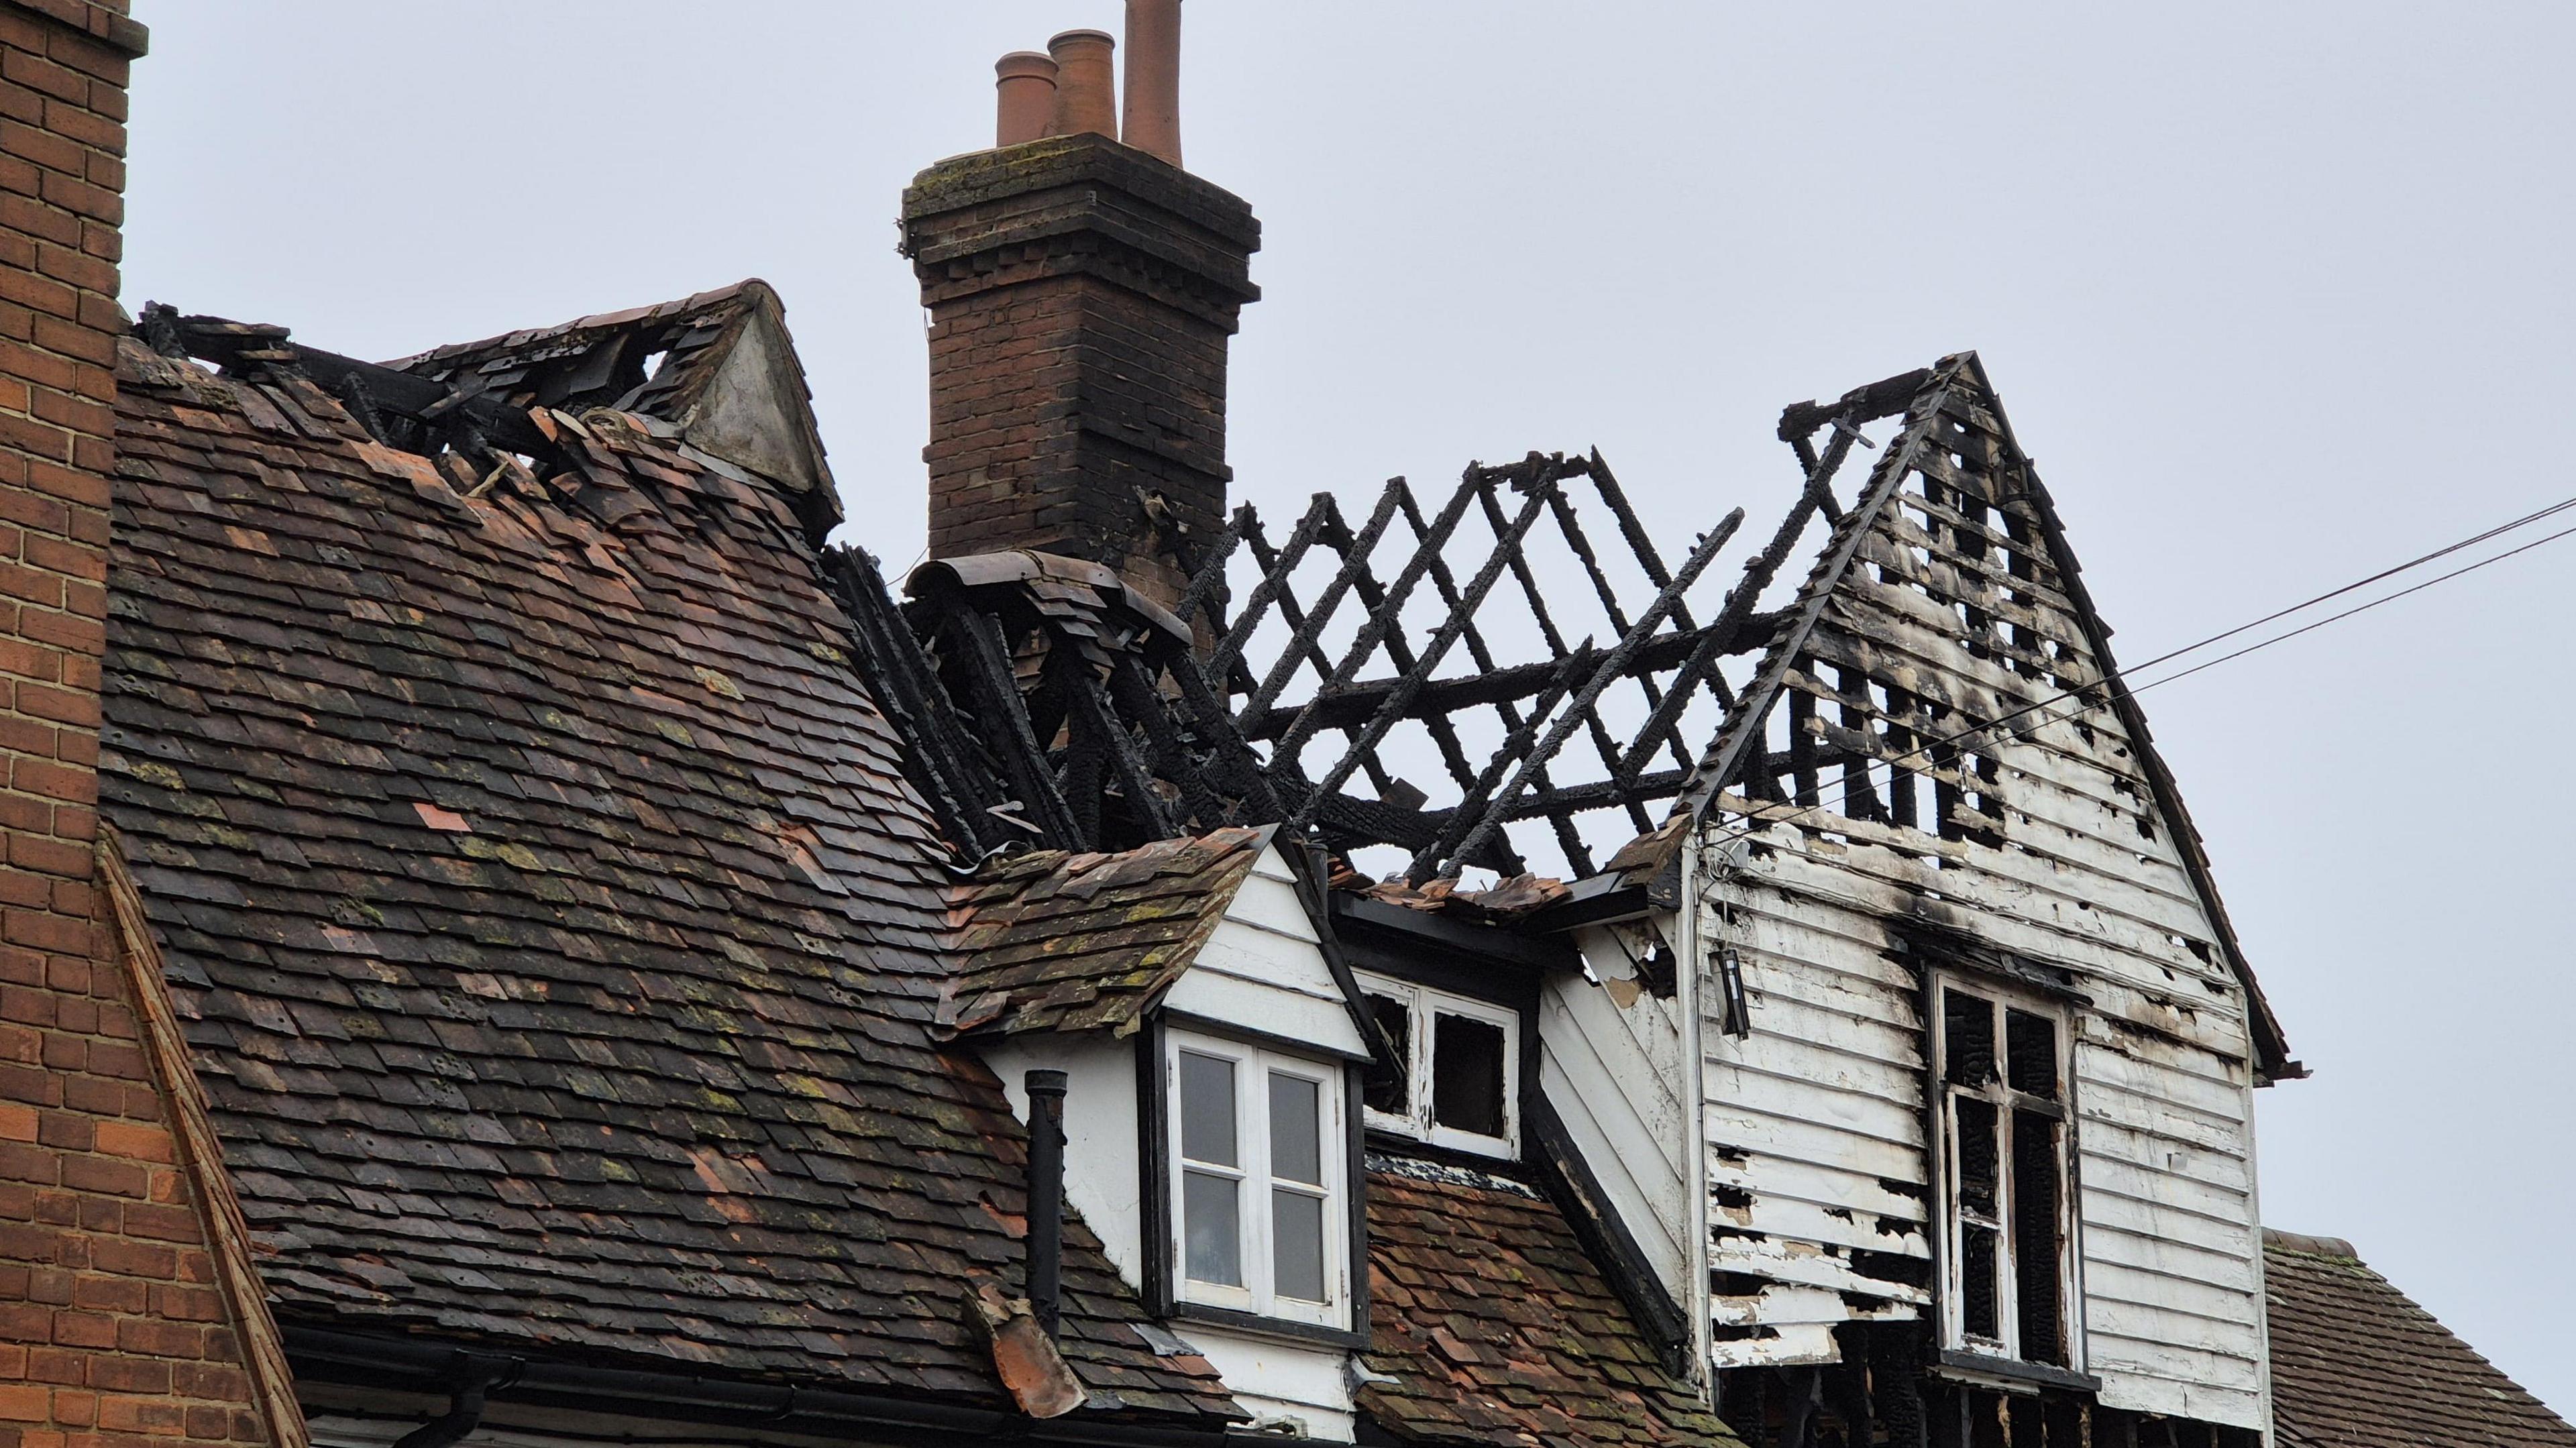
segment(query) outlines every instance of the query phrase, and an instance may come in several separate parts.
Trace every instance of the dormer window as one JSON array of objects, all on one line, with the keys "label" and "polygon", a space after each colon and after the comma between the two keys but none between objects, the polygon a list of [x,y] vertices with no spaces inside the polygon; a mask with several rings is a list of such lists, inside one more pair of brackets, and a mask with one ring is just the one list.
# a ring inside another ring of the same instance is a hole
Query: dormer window
[{"label": "dormer window", "polygon": [[1173,1029],[1163,1034],[1168,1110],[1171,1279],[1176,1303],[1259,1319],[1329,1328],[1348,1327],[1351,1290],[1351,1136],[1346,1124],[1345,1065],[1209,1034]]},{"label": "dormer window", "polygon": [[1376,1022],[1397,1054],[1393,1067],[1372,1072],[1365,1098],[1366,1125],[1442,1147],[1494,1156],[1513,1156],[1518,1144],[1519,1016],[1511,1009],[1395,979],[1365,974],[1358,978]]}]

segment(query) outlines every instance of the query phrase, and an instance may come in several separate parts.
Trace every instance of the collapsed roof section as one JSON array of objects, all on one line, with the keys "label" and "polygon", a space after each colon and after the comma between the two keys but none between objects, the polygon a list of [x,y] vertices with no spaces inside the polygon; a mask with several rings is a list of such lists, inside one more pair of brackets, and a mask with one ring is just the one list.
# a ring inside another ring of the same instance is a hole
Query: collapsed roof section
[{"label": "collapsed roof section", "polygon": [[1021,844],[1094,851],[1238,823],[1282,823],[1420,886],[1474,869],[1580,876],[1666,813],[1778,622],[1762,605],[1781,563],[1840,510],[1822,474],[1724,584],[1717,564],[1740,535],[1740,509],[1674,559],[1666,558],[1598,453],[1473,467],[1431,507],[1404,478],[1388,481],[1356,527],[1327,493],[1276,534],[1247,503],[1214,540],[1194,540],[1193,583],[1167,612],[1096,564],[1029,552],[940,560],[913,572],[900,618],[886,606],[868,559],[843,557],[846,597],[917,748],[953,837],[979,855]]},{"label": "collapsed roof section", "polygon": [[[1744,543],[1740,508],[1668,558],[1598,453],[1472,466],[1435,507],[1395,478],[1357,521],[1322,493],[1282,532],[1247,504],[1191,559],[1193,581],[1168,613],[1099,565],[1027,552],[943,560],[914,572],[898,614],[862,555],[839,560],[837,575],[951,838],[978,857],[1019,845],[1105,851],[1230,825],[1279,823],[1411,888],[1456,884],[1468,870],[1624,882],[1671,906],[1688,823],[1711,818],[1867,837],[1928,861],[1964,844],[2007,846],[2006,749],[2065,730],[2144,840],[2164,830],[2215,937],[2186,942],[2248,985],[2263,1077],[2296,1073],[2234,939],[2191,822],[2117,669],[2055,512],[1973,353],[1782,413],[1801,483],[1786,516]],[[1877,454],[1859,487],[1836,494],[1862,452]],[[1802,549],[1813,561],[1794,587],[1781,570]]]},{"label": "collapsed roof section", "polygon": [[767,283],[754,279],[682,299],[439,348],[379,365],[294,343],[284,327],[180,314],[160,304],[147,306],[136,330],[163,357],[205,357],[238,376],[287,374],[320,387],[380,444],[430,457],[470,496],[519,471],[540,479],[561,469],[556,456],[562,433],[594,409],[647,419],[694,463],[735,484],[758,488],[792,519],[794,532],[813,547],[843,518],[780,300]]}]

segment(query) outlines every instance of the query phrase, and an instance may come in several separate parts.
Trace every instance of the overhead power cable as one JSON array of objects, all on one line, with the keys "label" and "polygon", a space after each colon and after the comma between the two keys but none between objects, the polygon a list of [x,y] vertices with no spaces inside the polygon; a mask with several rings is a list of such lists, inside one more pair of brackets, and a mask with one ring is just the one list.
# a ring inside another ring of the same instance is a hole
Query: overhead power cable
[{"label": "overhead power cable", "polygon": [[[1875,785],[1875,772],[1884,766],[1890,777],[1906,761],[1995,732],[2009,723],[2061,702],[2076,701],[2078,709],[2040,721],[2029,730],[2005,729],[2012,738],[2024,739],[2041,727],[2069,720],[2109,704],[2114,686],[2124,688],[2131,697],[2251,654],[2576,534],[2576,527],[2562,529],[2172,673],[2145,682],[2127,683],[2127,675],[2173,662],[2272,623],[2576,509],[2574,496],[2302,601],[2180,647],[2092,682],[2040,698],[1987,721],[1926,742],[1888,759],[1870,761],[1861,771],[1861,782]],[[1827,808],[1821,803],[1799,807],[1788,815],[1765,815],[1760,829],[1796,822]],[[1752,829],[1737,829],[1715,843],[1722,846],[1758,833]],[[2101,697],[2087,702],[2085,695],[2099,692]]]}]

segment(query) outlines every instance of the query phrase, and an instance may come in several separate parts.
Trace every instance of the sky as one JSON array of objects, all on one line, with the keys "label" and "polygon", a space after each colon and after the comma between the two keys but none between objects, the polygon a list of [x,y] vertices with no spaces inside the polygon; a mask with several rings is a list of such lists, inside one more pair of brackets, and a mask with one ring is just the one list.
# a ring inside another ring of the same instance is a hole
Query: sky
[{"label": "sky", "polygon": [[[1231,451],[1239,493],[1282,515],[1312,490],[1453,477],[1466,461],[1599,445],[1657,528],[1684,539],[1739,502],[1765,527],[1795,487],[1772,429],[1780,407],[1978,349],[2055,498],[2125,658],[2157,654],[2576,493],[2563,438],[2576,385],[2574,7],[2558,3],[1778,4],[1198,0],[1187,9],[1182,127],[1190,168],[1252,201],[1266,229],[1232,369]],[[913,171],[991,141],[991,60],[1072,26],[1118,27],[1116,0],[918,4],[510,0],[137,0],[154,42],[135,74],[125,296],[289,327],[316,347],[382,357],[764,277],[783,293],[857,541],[898,571],[921,552],[926,400],[921,310],[893,222]],[[2569,905],[2576,768],[2529,733],[2576,709],[2576,538],[2148,694],[2144,701],[2254,966],[2312,1078],[2260,1093],[2261,1206],[2272,1226],[2351,1239],[2368,1260],[2543,1399],[2576,1412],[2576,1252],[2552,1247],[2576,1192]]]}]

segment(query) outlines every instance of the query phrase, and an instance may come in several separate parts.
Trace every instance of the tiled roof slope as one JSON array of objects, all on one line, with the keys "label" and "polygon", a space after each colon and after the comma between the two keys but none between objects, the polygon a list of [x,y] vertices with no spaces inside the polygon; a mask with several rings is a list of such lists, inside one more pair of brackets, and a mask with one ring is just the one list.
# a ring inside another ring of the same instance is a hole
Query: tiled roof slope
[{"label": "tiled roof slope", "polygon": [[1504,1445],[1738,1443],[1689,1386],[1668,1376],[1557,1208],[1524,1185],[1485,1173],[1399,1157],[1371,1156],[1368,1185],[1372,1346],[1367,1365],[1395,1381],[1363,1387],[1359,1405],[1378,1425],[1407,1441]]},{"label": "tiled roof slope", "polygon": [[[701,1370],[786,1375],[849,1389],[1007,1405],[959,1306],[978,1273],[1017,1289],[1022,1137],[992,1076],[932,1041],[945,887],[887,727],[843,657],[844,629],[783,502],[656,434],[662,422],[603,410],[563,422],[565,471],[541,483],[506,465],[471,503],[419,457],[374,443],[311,382],[227,380],[128,343],[124,351],[102,789],[152,917],[280,1316],[347,1329],[431,1332],[572,1357],[674,1359]],[[1136,1310],[1087,1232],[1068,1232],[1066,1350],[1100,1407],[1207,1415],[1233,1412],[1202,1360],[1157,1356],[1130,1326]]]},{"label": "tiled roof slope", "polygon": [[958,1034],[1110,1029],[1129,1033],[1194,960],[1268,843],[1270,828],[1224,828],[1200,837],[1157,841],[1118,854],[1034,852],[997,864],[959,891],[954,915],[961,968],[939,1014],[943,1027]]},{"label": "tiled roof slope", "polygon": [[2461,1448],[2576,1448],[2576,1431],[2357,1257],[2343,1241],[2265,1231],[2265,1259],[2275,1427],[2283,1443],[2325,1448],[2413,1448],[2429,1443]]}]

